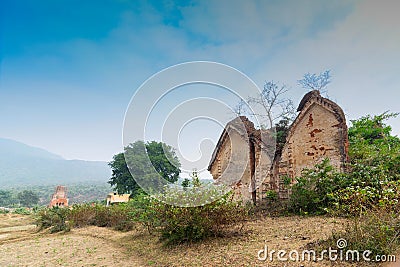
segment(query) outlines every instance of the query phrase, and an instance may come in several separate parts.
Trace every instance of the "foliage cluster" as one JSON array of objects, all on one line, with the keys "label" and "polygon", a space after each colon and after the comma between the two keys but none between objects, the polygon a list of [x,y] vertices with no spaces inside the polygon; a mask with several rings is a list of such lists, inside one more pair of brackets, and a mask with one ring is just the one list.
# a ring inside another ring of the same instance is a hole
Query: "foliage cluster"
[{"label": "foliage cluster", "polygon": [[140,140],[128,145],[124,149],[124,153],[120,153],[114,156],[112,161],[109,164],[112,171],[112,176],[109,181],[109,184],[115,188],[120,193],[129,193],[133,195],[140,191],[140,188],[144,188],[148,192],[155,188],[157,189],[161,188],[168,183],[173,183],[177,181],[180,173],[180,163],[173,148],[165,143],[152,141],[145,143]]},{"label": "foliage cluster", "polygon": [[133,229],[134,223],[131,217],[131,207],[127,204],[123,204],[107,207],[103,205],[94,203],[92,204],[80,204],[74,205],[71,209],[55,207],[51,208],[44,208],[37,212],[36,217],[36,223],[40,230],[49,228],[51,233],[63,231],[69,231],[73,227],[83,227],[88,226],[109,227],[121,231],[127,231]]},{"label": "foliage cluster", "polygon": [[[242,229],[243,223],[248,217],[249,211],[249,207],[240,202],[233,199],[232,193],[228,193],[220,198],[206,205],[192,207],[188,206],[186,207],[170,205],[155,199],[149,196],[142,196],[133,200],[136,206],[134,219],[146,226],[150,233],[156,233],[160,234],[160,239],[164,241],[168,244],[174,244],[188,242],[196,242],[212,236],[218,236],[234,232],[238,232]],[[199,192],[190,191],[195,196]]]},{"label": "foliage cluster", "polygon": [[61,232],[61,231],[68,232],[71,228],[71,224],[69,220],[70,210],[66,208],[52,207],[54,208],[45,208],[38,211],[35,217],[36,223],[38,230],[49,229],[50,233]]},{"label": "foliage cluster", "polygon": [[101,227],[108,227],[113,228],[120,231],[127,231],[133,229],[134,224],[130,215],[131,208],[128,204],[124,203],[107,207],[103,205],[94,203],[92,204],[88,204],[74,205],[70,212],[69,219],[74,227],[96,226]]},{"label": "foliage cluster", "polygon": [[327,208],[331,206],[333,199],[332,194],[337,190],[345,186],[347,179],[335,171],[331,165],[329,159],[324,159],[321,163],[316,165],[314,169],[305,169],[302,173],[301,177],[296,178],[296,183],[291,186],[291,195],[289,203],[289,209],[291,212],[303,214],[304,213],[315,213],[317,214],[326,213]]},{"label": "foliage cluster", "polygon": [[39,197],[37,193],[36,193],[32,190],[24,190],[16,192],[14,192],[10,190],[2,190],[4,189],[0,190],[0,207],[20,207],[18,206],[27,207],[33,207],[39,203]]}]

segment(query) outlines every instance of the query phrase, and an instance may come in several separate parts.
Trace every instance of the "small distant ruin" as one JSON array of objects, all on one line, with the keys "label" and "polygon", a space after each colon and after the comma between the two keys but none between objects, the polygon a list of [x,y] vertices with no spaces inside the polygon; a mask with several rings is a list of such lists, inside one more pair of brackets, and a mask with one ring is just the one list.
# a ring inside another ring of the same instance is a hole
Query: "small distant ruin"
[{"label": "small distant ruin", "polygon": [[52,207],[58,206],[59,207],[67,207],[69,201],[67,197],[67,187],[63,186],[57,186],[56,189],[55,193],[52,196],[52,198],[49,205],[50,209]]},{"label": "small distant ruin", "polygon": [[[297,110],[298,114],[290,128],[282,151],[271,155],[271,146],[276,144],[270,139],[272,135],[264,130],[255,129],[253,124],[244,115],[236,118],[227,124],[217,144],[208,168],[216,183],[229,177],[241,174],[239,178],[230,183],[235,193],[241,195],[244,201],[255,201],[265,199],[267,191],[272,190],[277,192],[279,198],[284,199],[289,197],[290,192],[284,182],[288,179],[291,183],[295,183],[295,178],[300,176],[302,171],[307,168],[312,168],[326,158],[330,159],[331,165],[341,172],[345,172],[345,164],[348,160],[348,138],[346,120],[343,110],[334,102],[321,96],[319,91],[315,90],[306,94],[300,102]],[[244,170],[235,171],[239,166],[244,166]]]},{"label": "small distant ruin", "polygon": [[125,203],[129,201],[130,194],[118,194],[114,192],[115,193],[110,193],[107,195],[106,204],[107,202],[106,206],[108,206],[112,204],[123,203]]}]

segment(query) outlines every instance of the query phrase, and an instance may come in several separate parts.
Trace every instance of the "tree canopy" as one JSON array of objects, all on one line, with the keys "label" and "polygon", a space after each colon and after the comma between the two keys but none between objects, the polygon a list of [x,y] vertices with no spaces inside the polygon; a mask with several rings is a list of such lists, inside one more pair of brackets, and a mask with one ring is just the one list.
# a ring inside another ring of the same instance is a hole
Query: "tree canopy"
[{"label": "tree canopy", "polygon": [[4,190],[0,190],[0,207],[5,207],[11,204],[13,200],[13,197],[11,191]]},{"label": "tree canopy", "polygon": [[173,148],[165,143],[153,141],[145,143],[142,141],[136,141],[135,143],[131,143],[124,149],[124,153],[120,153],[115,155],[109,165],[112,170],[112,176],[108,182],[120,193],[127,193],[136,194],[141,188],[147,191],[153,188],[160,188],[167,183],[173,183],[177,181],[180,173],[180,163]]},{"label": "tree canopy", "polygon": [[375,176],[380,178],[380,180],[396,180],[400,178],[400,141],[399,137],[391,135],[392,128],[384,122],[388,119],[397,116],[397,113],[382,113],[384,114],[373,116],[365,116],[357,120],[352,121],[352,125],[349,129],[349,141],[350,145],[349,150],[349,155],[352,165],[353,171],[362,166],[367,166],[380,174]]},{"label": "tree canopy", "polygon": [[17,197],[19,201],[21,206],[28,207],[32,207],[38,204],[39,202],[39,197],[36,193],[31,190],[25,190],[19,193],[18,193]]}]

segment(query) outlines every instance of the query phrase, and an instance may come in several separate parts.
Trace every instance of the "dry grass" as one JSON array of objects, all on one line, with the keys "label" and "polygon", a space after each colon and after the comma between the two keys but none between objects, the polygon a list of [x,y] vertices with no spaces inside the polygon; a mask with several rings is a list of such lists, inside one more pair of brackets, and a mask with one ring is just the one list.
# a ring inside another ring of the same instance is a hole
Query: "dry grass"
[{"label": "dry grass", "polygon": [[[127,236],[124,240],[130,252],[136,254],[145,262],[147,266],[284,266],[283,262],[262,262],[257,259],[257,252],[263,248],[266,243],[270,249],[278,250],[283,249],[289,251],[293,249],[300,250],[309,243],[328,237],[333,229],[343,229],[346,221],[342,219],[337,219],[325,217],[310,217],[306,218],[298,217],[277,217],[275,218],[267,218],[247,223],[245,232],[242,235],[211,239],[201,243],[171,247],[166,247],[159,243],[156,236],[152,237],[148,235],[139,234],[132,236]],[[304,266],[327,266],[327,262],[321,263],[312,263]],[[299,262],[298,264],[288,262],[286,266],[300,266]],[[340,264],[339,266],[358,266],[349,264]]]},{"label": "dry grass", "polygon": [[[2,244],[0,239],[0,266],[203,266],[298,266],[344,266],[362,266],[361,263],[327,262],[304,262],[298,263],[290,262],[286,263],[278,262],[261,261],[257,260],[257,252],[264,248],[265,243],[271,249],[277,250],[282,249],[289,251],[293,249],[302,250],[309,244],[329,237],[332,231],[344,229],[347,221],[343,219],[324,217],[293,217],[267,217],[246,223],[243,234],[210,239],[200,243],[170,247],[166,247],[158,241],[158,237],[150,235],[145,230],[136,230],[124,233],[104,228],[92,227],[77,229],[65,234],[37,234],[27,231],[18,231],[12,234],[23,232],[31,237],[23,240],[10,239]],[[29,222],[29,218],[19,219],[15,217],[10,219],[16,222]],[[5,222],[2,216],[0,225],[10,227],[11,221]]]}]

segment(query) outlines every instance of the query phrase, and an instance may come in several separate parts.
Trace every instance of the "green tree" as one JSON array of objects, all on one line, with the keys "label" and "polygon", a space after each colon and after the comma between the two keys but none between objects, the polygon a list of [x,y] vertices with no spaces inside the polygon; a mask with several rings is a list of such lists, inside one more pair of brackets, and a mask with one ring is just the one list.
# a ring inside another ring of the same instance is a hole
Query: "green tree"
[{"label": "green tree", "polygon": [[190,180],[187,178],[186,178],[182,181],[181,186],[185,188],[186,188],[190,186]]},{"label": "green tree", "polygon": [[39,200],[39,196],[34,192],[31,190],[25,190],[23,191],[18,193],[17,198],[18,199],[21,206],[28,207],[32,207],[38,204]]},{"label": "green tree", "polygon": [[191,182],[194,188],[195,187],[200,187],[202,184],[198,175],[198,173],[196,169],[193,169],[192,174],[190,176],[192,180]]},{"label": "green tree", "polygon": [[146,149],[151,162],[157,172],[166,180],[171,183],[173,183],[177,181],[179,177],[180,169],[180,164],[179,160],[176,155],[174,148],[164,143],[160,142],[153,141],[146,143]]},{"label": "green tree", "polygon": [[11,192],[6,190],[0,190],[0,207],[5,207],[11,205],[13,201],[13,197]]},{"label": "green tree", "polygon": [[128,192],[132,193],[136,192],[140,188],[139,187],[136,182],[132,177],[126,164],[125,159],[124,153],[119,153],[114,156],[112,161],[108,164],[111,168],[112,172],[112,176],[109,182],[109,184],[115,188],[118,192],[119,193],[124,193]]},{"label": "green tree", "polygon": [[400,152],[400,139],[396,136],[391,136],[391,126],[386,125],[385,121],[390,118],[396,117],[398,113],[385,113],[375,116],[365,116],[357,120],[352,120],[352,125],[349,130],[349,140],[350,144],[349,155],[352,163],[358,163],[362,162],[367,164],[371,164],[375,166],[378,164],[385,164],[399,156]]},{"label": "green tree", "polygon": [[285,145],[287,136],[289,132],[291,122],[290,118],[286,118],[286,117],[282,119],[277,123],[275,124],[276,134],[276,146],[275,157],[280,156],[281,156],[282,151],[284,146]]},{"label": "green tree", "polygon": [[137,141],[124,148],[124,153],[120,153],[114,156],[112,161],[109,164],[112,170],[112,176],[108,182],[120,193],[130,193],[134,195],[139,192],[140,186],[147,191],[156,188],[160,188],[167,183],[173,183],[177,181],[180,173],[180,163],[172,147],[161,142],[156,142],[154,141],[145,143],[142,141]]}]

